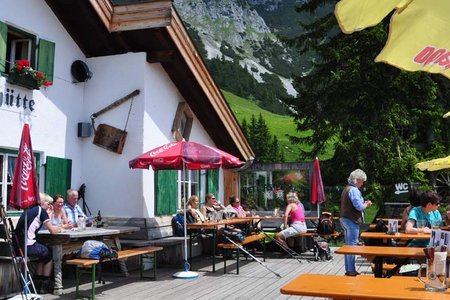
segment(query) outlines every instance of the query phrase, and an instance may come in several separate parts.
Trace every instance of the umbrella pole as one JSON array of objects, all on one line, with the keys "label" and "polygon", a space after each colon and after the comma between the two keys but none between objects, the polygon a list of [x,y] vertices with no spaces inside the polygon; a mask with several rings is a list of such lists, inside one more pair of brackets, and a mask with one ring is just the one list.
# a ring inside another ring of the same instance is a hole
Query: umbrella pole
[{"label": "umbrella pole", "polygon": [[[191,271],[189,271],[190,266],[188,262],[187,247],[187,232],[186,211],[186,201],[185,199],[184,201],[182,196],[181,199],[183,201],[184,213],[184,267],[184,271],[178,272],[174,274],[173,273],[173,277],[181,279],[194,279],[198,277],[198,273]],[[183,183],[183,195],[186,200],[186,186],[185,182],[183,182]],[[183,161],[183,176],[185,176],[185,164]]]},{"label": "umbrella pole", "polygon": [[28,231],[27,212],[27,209],[24,209],[24,215],[25,213],[24,220],[24,267],[24,293],[26,298],[28,297],[25,295],[29,294],[29,290],[28,285],[29,287],[28,278],[29,274],[28,273],[28,269],[27,265],[28,255],[27,247]]}]

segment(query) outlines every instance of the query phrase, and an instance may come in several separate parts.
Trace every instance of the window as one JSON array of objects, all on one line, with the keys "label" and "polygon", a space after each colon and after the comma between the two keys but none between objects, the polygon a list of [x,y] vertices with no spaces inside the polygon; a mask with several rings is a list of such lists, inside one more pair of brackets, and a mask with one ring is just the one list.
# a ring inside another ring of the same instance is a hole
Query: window
[{"label": "window", "polygon": [[[182,170],[179,172],[178,185],[178,190],[180,191],[180,195],[179,199],[183,199],[187,201],[191,195],[196,195],[200,198],[199,179],[199,171],[193,171],[185,170],[184,175]],[[185,206],[184,205],[180,200],[177,205],[178,205],[177,209],[181,209]],[[186,195],[183,194],[186,193]],[[201,199],[200,202],[202,202]],[[184,184],[184,189],[183,187]]]},{"label": "window", "polygon": [[32,68],[46,74],[48,80],[53,81],[54,66],[55,46],[53,42],[42,39],[38,40],[36,36],[2,22],[0,22],[0,72],[7,74],[14,65],[17,60],[29,60]]},{"label": "window", "polygon": [[[186,198],[185,197],[184,193],[186,193],[187,199],[191,195],[195,194],[200,196],[200,171],[193,171],[185,170],[183,175],[183,171],[169,170],[161,170],[155,172],[155,191],[156,195],[155,208],[155,215],[159,216],[162,215],[170,215],[174,214],[185,206],[180,199]],[[183,184],[186,189],[183,189]]]},{"label": "window", "polygon": [[[9,206],[10,193],[12,188],[14,176],[14,172],[17,158],[17,151],[13,151],[4,149],[0,149],[0,193],[1,203],[6,207],[7,211],[15,211],[17,210]],[[40,164],[40,155],[35,153],[35,158],[37,175],[39,179],[39,174],[38,172]]]}]

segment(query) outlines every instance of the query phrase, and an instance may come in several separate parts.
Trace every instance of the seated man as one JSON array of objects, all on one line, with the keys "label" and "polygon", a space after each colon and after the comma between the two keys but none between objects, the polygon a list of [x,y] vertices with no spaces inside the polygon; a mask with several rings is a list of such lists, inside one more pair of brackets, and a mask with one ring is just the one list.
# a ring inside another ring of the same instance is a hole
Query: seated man
[{"label": "seated man", "polygon": [[77,204],[78,200],[78,191],[74,189],[69,189],[67,192],[67,202],[64,206],[64,210],[70,224],[74,225],[72,226],[77,226],[77,223],[79,216],[87,218],[86,216],[79,205]]},{"label": "seated man", "polygon": [[[420,200],[421,206],[413,207],[410,212],[406,226],[405,231],[407,233],[419,233],[418,223],[423,223],[423,233],[431,233],[431,229],[434,224],[442,225],[442,218],[438,210],[437,210],[440,204],[441,197],[436,193],[431,191],[426,191],[421,195]],[[407,245],[410,247],[427,247],[429,243],[429,239],[422,240],[414,239]]]},{"label": "seated man", "polygon": [[[36,205],[28,209],[22,214],[17,224],[15,232],[18,238],[21,248],[23,248],[25,243],[25,232],[27,232],[27,256],[29,257],[38,259],[38,263],[35,276],[36,281],[37,291],[41,293],[51,292],[50,279],[53,265],[52,262],[52,252],[48,247],[36,241],[36,235],[43,225],[53,234],[62,232],[61,228],[52,225],[47,210],[53,201],[53,200],[49,195],[42,193],[40,195],[40,205]],[[27,224],[25,224],[25,212],[27,215]]]}]

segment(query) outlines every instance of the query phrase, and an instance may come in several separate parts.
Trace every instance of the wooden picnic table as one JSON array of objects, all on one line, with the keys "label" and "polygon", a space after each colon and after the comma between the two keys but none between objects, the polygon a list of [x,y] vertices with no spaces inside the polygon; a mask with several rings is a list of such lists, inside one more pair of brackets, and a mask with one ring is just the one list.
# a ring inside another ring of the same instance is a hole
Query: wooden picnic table
[{"label": "wooden picnic table", "polygon": [[415,300],[419,299],[424,300],[446,300],[450,299],[450,291],[442,292],[441,293],[426,291],[423,283],[419,282],[416,277],[406,277],[398,276],[388,279],[388,285],[386,279],[372,277],[363,275],[354,277],[348,276],[329,275],[319,274],[302,274],[285,285],[280,290],[282,294],[303,296],[320,297],[324,297],[336,299],[379,299],[402,300]]},{"label": "wooden picnic table", "polygon": [[386,277],[389,277],[393,274],[397,272],[403,264],[405,264],[409,258],[420,258],[425,257],[424,248],[418,247],[400,247],[378,246],[356,246],[344,245],[335,251],[336,254],[353,255],[359,255],[373,260],[375,267],[374,273],[375,277],[382,277],[383,265],[383,260],[388,257],[395,257],[400,259],[396,261],[396,267],[390,271],[388,273]]},{"label": "wooden picnic table", "polygon": [[361,238],[372,239],[382,239],[384,243],[385,241],[386,243],[388,239],[403,240],[408,240],[415,239],[426,240],[430,239],[431,234],[425,233],[421,234],[413,233],[404,233],[400,232],[395,234],[389,234],[382,232],[373,232],[365,231],[367,232],[362,232],[360,235]]},{"label": "wooden picnic table", "polygon": [[[227,219],[214,222],[209,221],[202,223],[195,223],[187,224],[187,229],[202,229],[211,231],[213,236],[212,261],[212,272],[215,272],[215,265],[216,247],[216,243],[217,230],[222,227],[226,227],[227,225],[231,225],[251,223],[253,219],[247,218],[230,218],[232,219]],[[189,262],[192,268],[192,230],[189,231],[190,238],[190,244],[189,242],[190,250],[190,255]]]},{"label": "wooden picnic table", "polygon": [[[112,238],[118,250],[121,250],[121,247],[119,237],[123,235],[138,231],[141,229],[139,227],[119,226],[110,226],[106,228],[87,227],[83,232],[77,228],[68,229],[63,232],[52,234],[47,230],[43,230],[39,231],[37,237],[39,241],[52,246],[53,264],[55,281],[54,292],[55,295],[60,295],[63,289],[62,272],[62,259],[64,254],[71,254],[79,250],[84,242],[85,241],[91,239],[97,239],[102,240],[106,238]],[[121,272],[128,276],[128,272],[125,263],[121,260],[120,264]]]}]

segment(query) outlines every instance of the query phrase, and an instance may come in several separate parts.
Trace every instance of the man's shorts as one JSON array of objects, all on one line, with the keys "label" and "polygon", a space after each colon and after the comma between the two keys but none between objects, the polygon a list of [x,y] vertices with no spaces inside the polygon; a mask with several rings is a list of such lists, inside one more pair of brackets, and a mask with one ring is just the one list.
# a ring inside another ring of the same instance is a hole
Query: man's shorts
[{"label": "man's shorts", "polygon": [[307,230],[306,223],[304,222],[296,222],[292,224],[291,224],[289,228],[285,229],[280,232],[285,238],[285,239],[288,238],[295,236],[301,233],[305,233]]},{"label": "man's shorts", "polygon": [[50,249],[48,247],[37,242],[36,242],[32,245],[27,247],[27,251],[28,251],[27,255],[32,258],[36,258],[41,262],[45,264],[51,261],[52,259],[52,253]]}]

